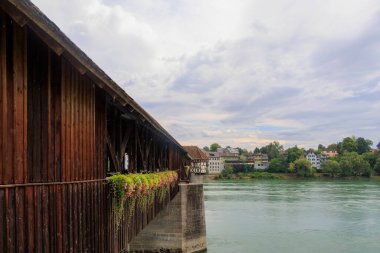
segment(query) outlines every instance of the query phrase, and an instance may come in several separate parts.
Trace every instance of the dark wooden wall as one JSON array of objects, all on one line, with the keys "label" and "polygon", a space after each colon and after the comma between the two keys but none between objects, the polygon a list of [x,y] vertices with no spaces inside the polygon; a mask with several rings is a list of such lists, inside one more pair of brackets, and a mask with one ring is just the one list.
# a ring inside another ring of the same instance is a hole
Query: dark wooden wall
[{"label": "dark wooden wall", "polygon": [[[107,174],[110,157],[110,147],[118,151],[120,162],[124,151],[130,154],[129,172],[152,171],[159,169],[179,170],[183,164],[183,153],[176,147],[151,128],[136,120],[123,120],[121,116],[122,112],[112,101],[105,91],[100,88],[83,72],[77,69],[65,54],[57,55],[26,25],[22,27],[15,22],[0,8],[0,252],[119,252],[126,249],[128,243],[162,208],[176,192],[175,188],[162,205],[156,200],[154,205],[146,210],[137,210],[129,226],[124,218],[119,230],[115,227],[112,207],[105,179]],[[114,128],[110,129],[111,120]],[[107,146],[107,138],[111,142]]]}]

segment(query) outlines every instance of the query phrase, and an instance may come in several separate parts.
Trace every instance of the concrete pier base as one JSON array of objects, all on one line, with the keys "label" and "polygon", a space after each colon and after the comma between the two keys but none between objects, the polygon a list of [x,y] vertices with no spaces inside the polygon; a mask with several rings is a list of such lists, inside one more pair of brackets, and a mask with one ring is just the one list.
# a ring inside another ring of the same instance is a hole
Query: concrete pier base
[{"label": "concrete pier base", "polygon": [[185,253],[196,252],[201,252],[207,249],[206,233],[203,184],[198,182],[196,183],[183,183],[179,184],[180,189],[179,192],[168,205],[165,209],[161,211],[159,215],[144,228],[129,244],[129,252],[139,253],[156,252],[181,252]]}]

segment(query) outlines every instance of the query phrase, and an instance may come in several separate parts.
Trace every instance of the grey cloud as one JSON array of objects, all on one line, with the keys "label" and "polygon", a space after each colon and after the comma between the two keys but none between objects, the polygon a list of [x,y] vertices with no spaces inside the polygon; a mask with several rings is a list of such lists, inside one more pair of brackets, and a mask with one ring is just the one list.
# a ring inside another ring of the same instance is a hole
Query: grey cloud
[{"label": "grey cloud", "polygon": [[[256,18],[254,11],[250,17],[244,16],[247,29],[240,34],[222,41],[207,42],[190,52],[177,48],[188,44],[180,36],[168,37],[160,33],[166,29],[181,30],[183,23],[190,24],[187,28],[191,29],[192,20],[181,20],[182,16],[189,18],[195,17],[185,15],[192,1],[127,1],[116,0],[104,1],[88,0],[99,3],[113,14],[104,17],[104,24],[94,25],[97,16],[84,17],[80,14],[88,7],[88,2],[72,1],[75,8],[65,1],[58,2],[35,0],[45,6],[49,16],[49,8],[57,22],[70,37],[117,81],[124,84],[126,91],[140,103],[181,142],[203,146],[216,141],[224,145],[238,145],[252,148],[252,145],[264,145],[263,141],[280,140],[287,145],[299,144],[309,146],[334,142],[347,135],[359,135],[378,141],[380,137],[380,120],[378,116],[380,89],[380,11],[374,15],[371,22],[361,27],[361,31],[349,39],[336,35],[318,36],[318,28],[312,27],[323,15],[323,7],[318,15],[308,20],[309,3],[282,2],[277,17]],[[150,37],[144,32],[156,28],[161,29]],[[176,46],[176,54],[167,51],[167,44]],[[207,34],[207,31],[188,31],[192,35]],[[161,21],[165,21],[159,26],[154,26]],[[198,13],[196,7],[191,13]],[[300,6],[306,9],[297,11]],[[294,26],[289,28],[287,21]],[[208,20],[205,16],[199,20]],[[303,13],[299,18],[297,13]]]}]

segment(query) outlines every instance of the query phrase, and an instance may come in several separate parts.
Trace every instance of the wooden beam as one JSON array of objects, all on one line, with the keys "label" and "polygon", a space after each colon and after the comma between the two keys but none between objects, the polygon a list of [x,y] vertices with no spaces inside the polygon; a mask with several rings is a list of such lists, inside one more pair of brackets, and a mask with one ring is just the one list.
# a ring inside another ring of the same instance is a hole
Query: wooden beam
[{"label": "wooden beam", "polygon": [[112,161],[116,171],[120,170],[119,162],[116,156],[114,147],[112,145],[110,137],[108,133],[107,132],[106,139],[107,145],[110,152]]},{"label": "wooden beam", "polygon": [[131,129],[129,127],[128,130],[125,131],[124,134],[122,142],[120,146],[120,162],[123,158],[123,155],[125,152],[128,142],[129,142]]}]

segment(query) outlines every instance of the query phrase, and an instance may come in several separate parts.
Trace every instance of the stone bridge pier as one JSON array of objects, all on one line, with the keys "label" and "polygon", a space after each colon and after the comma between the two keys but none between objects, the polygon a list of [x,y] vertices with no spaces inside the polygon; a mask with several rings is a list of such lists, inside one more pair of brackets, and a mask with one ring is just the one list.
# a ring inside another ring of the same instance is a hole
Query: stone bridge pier
[{"label": "stone bridge pier", "polygon": [[139,253],[154,252],[202,252],[206,250],[207,246],[206,236],[205,213],[204,204],[203,183],[200,176],[192,176],[191,183],[179,183],[179,191],[166,208],[163,209],[154,220],[149,223],[129,244],[129,252]]}]

